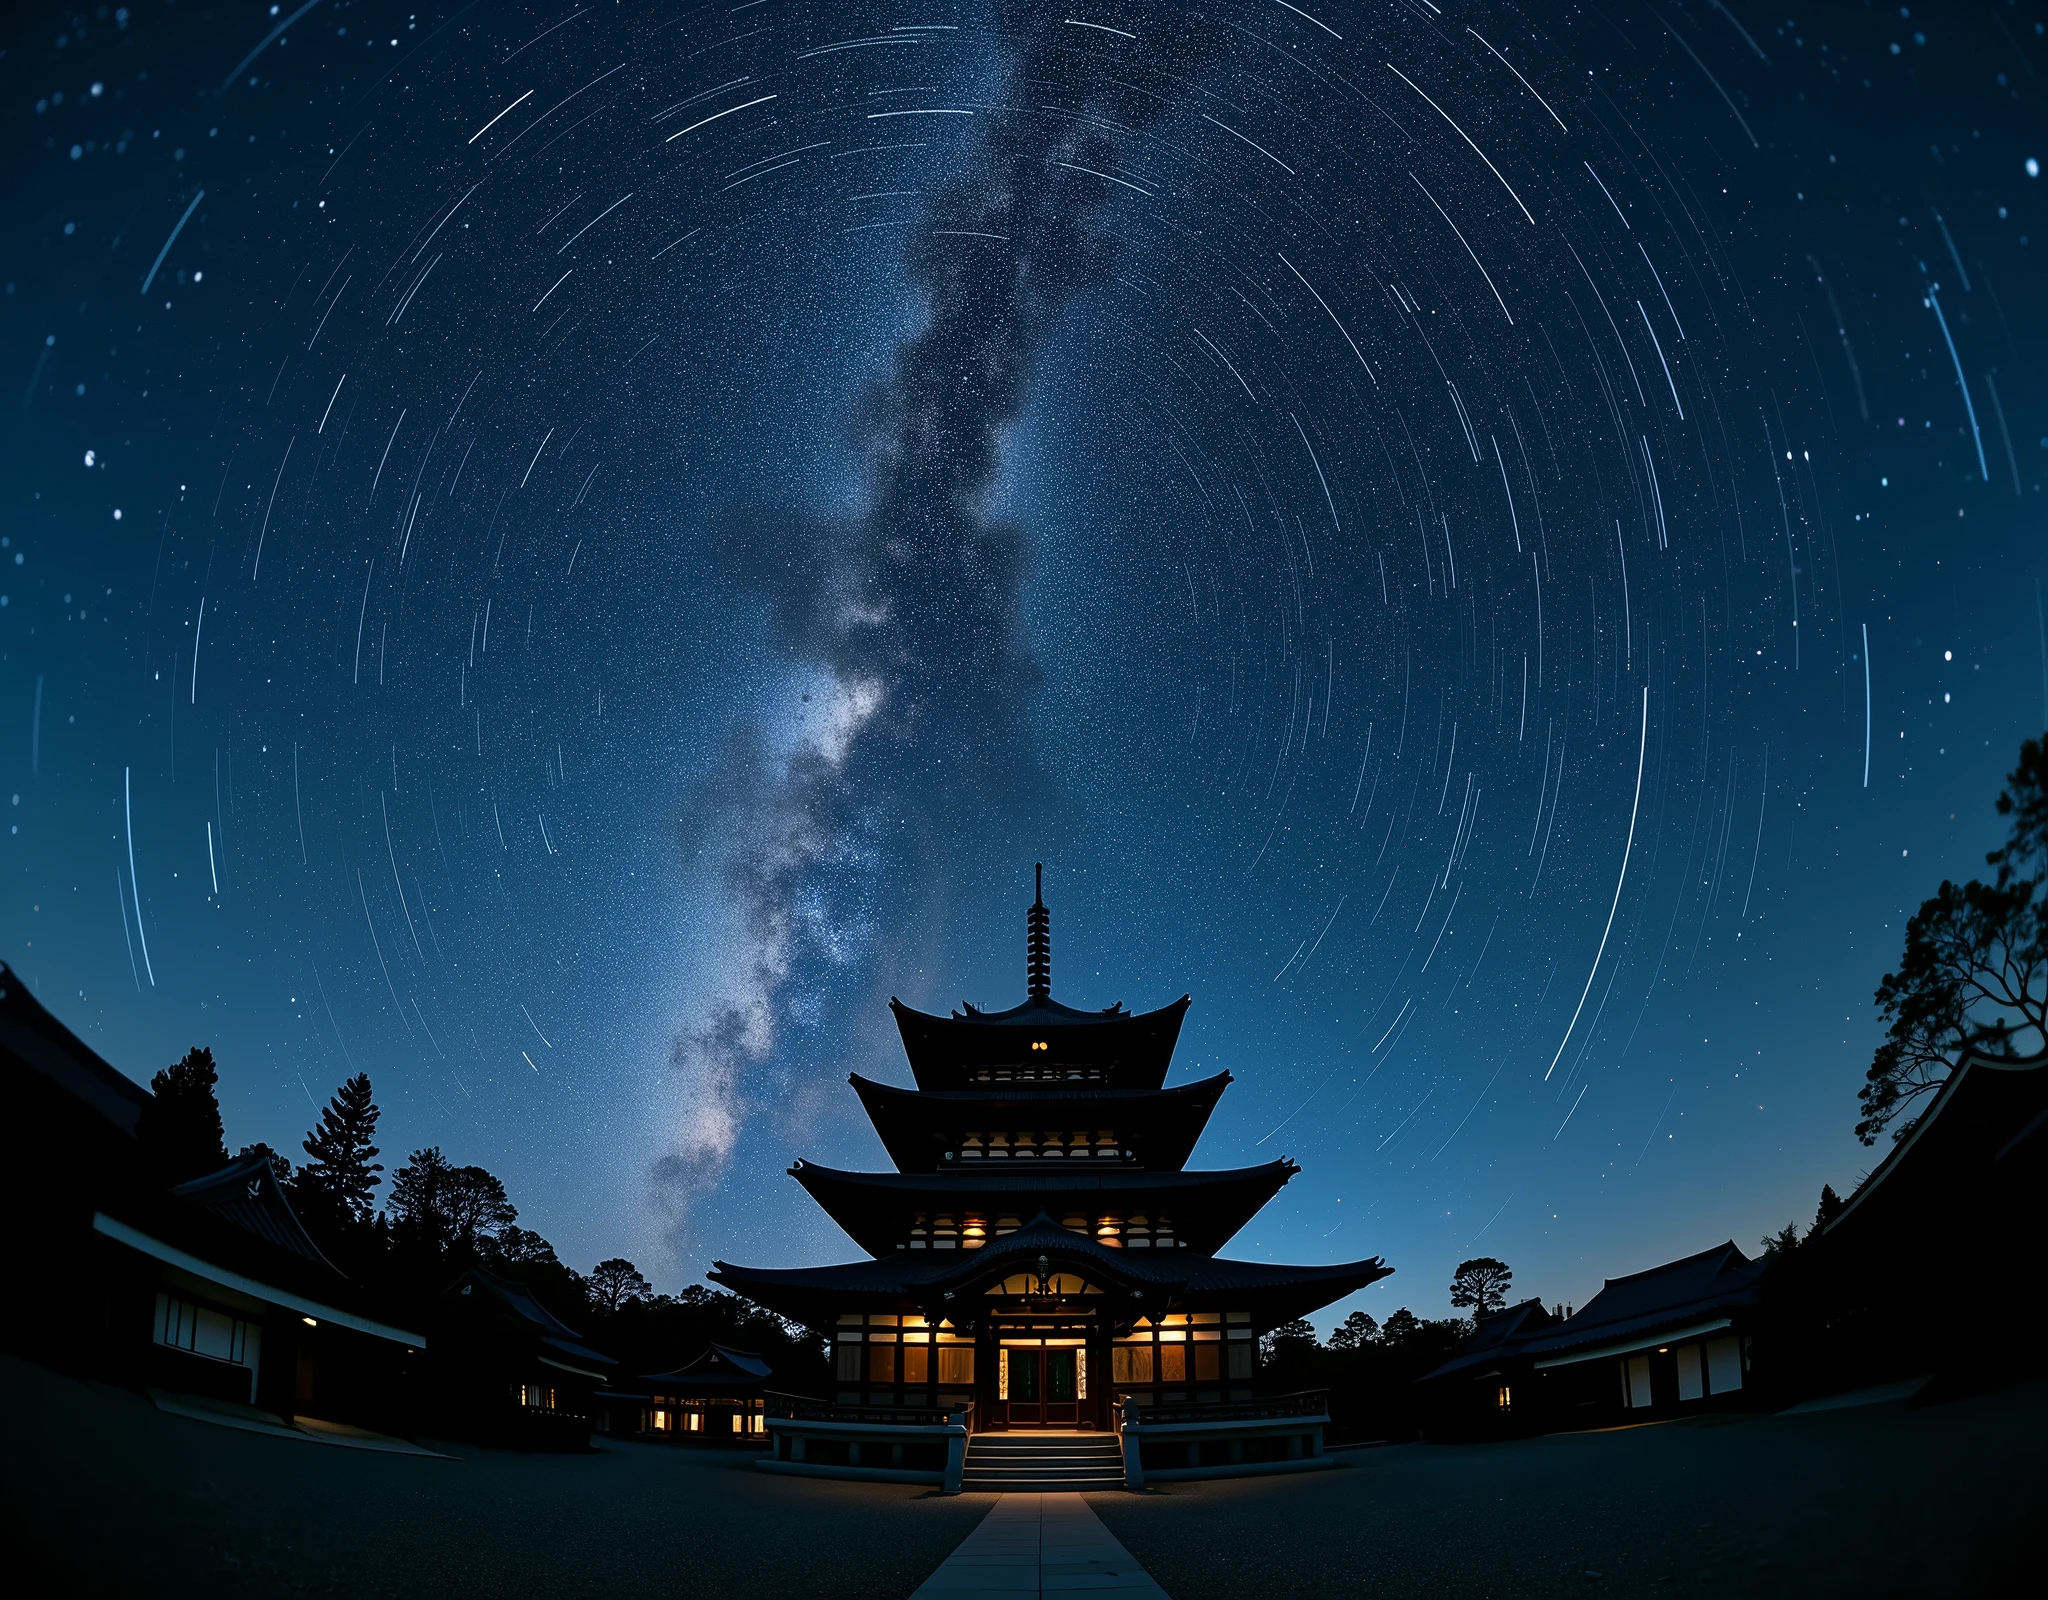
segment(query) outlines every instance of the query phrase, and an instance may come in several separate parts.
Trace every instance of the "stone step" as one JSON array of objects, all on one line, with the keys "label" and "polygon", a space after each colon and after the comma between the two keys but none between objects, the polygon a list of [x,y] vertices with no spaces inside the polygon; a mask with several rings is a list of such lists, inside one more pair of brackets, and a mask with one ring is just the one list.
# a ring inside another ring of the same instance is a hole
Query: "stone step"
[{"label": "stone step", "polygon": [[980,1452],[1014,1454],[1033,1454],[1041,1452],[1078,1451],[1101,1453],[1116,1453],[1120,1445],[1115,1437],[1062,1436],[1041,1440],[1023,1440],[999,1436],[977,1435],[970,1442],[970,1448]]},{"label": "stone step", "polygon": [[1121,1479],[1122,1473],[1121,1465],[1043,1466],[1008,1468],[967,1467],[964,1475],[970,1479],[1015,1479],[1019,1478],[1050,1479],[1091,1479],[1107,1477]]},{"label": "stone step", "polygon": [[1122,1473],[1123,1467],[1121,1456],[1054,1456],[1026,1459],[969,1456],[964,1464],[966,1471],[1017,1474],[1053,1474],[1076,1471]]}]

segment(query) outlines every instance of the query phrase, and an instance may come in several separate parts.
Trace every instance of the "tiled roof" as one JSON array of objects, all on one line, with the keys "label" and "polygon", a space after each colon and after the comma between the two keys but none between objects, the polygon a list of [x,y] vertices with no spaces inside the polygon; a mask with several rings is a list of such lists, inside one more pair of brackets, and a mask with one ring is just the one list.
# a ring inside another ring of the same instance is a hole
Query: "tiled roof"
[{"label": "tiled roof", "polygon": [[341,1275],[306,1231],[277,1182],[269,1156],[261,1151],[237,1158],[215,1172],[173,1187],[170,1194],[284,1251]]}]

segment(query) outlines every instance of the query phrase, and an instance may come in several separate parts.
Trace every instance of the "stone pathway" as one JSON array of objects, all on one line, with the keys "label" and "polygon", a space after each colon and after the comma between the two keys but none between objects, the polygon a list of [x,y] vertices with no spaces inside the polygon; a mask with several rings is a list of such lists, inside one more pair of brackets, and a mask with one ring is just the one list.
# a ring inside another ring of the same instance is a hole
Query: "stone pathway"
[{"label": "stone pathway", "polygon": [[1082,1592],[1111,1592],[1140,1600],[1168,1600],[1167,1596],[1112,1535],[1078,1493],[1013,1493],[1002,1495],[987,1516],[913,1596],[912,1600],[1020,1600],[1047,1595]]}]

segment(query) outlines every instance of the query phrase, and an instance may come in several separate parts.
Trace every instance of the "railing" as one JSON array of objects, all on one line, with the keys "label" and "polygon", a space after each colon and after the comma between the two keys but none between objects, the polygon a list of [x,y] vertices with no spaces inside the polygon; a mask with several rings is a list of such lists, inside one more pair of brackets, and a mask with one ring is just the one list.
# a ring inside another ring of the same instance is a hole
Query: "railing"
[{"label": "railing", "polygon": [[1315,1389],[1245,1401],[1166,1406],[1158,1405],[1128,1406],[1122,1399],[1117,1402],[1119,1426],[1127,1419],[1150,1426],[1277,1420],[1328,1415],[1328,1389]]},{"label": "railing", "polygon": [[1127,1487],[1142,1489],[1150,1478],[1210,1477],[1297,1470],[1331,1464],[1322,1449],[1323,1427],[1328,1423],[1327,1390],[1310,1390],[1246,1401],[1174,1406],[1130,1406],[1120,1399],[1116,1405],[1116,1423],[1122,1446]]},{"label": "railing", "polygon": [[921,1407],[837,1404],[818,1398],[768,1391],[764,1394],[766,1414],[772,1418],[800,1421],[866,1424],[880,1426],[942,1426],[954,1421],[960,1409],[971,1411],[973,1407],[940,1409]]},{"label": "railing", "polygon": [[823,1476],[937,1484],[947,1494],[959,1493],[974,1407],[968,1403],[947,1411],[921,1407],[838,1405],[811,1397],[769,1392],[765,1397],[765,1426],[773,1441],[770,1456],[758,1465],[768,1470]]}]

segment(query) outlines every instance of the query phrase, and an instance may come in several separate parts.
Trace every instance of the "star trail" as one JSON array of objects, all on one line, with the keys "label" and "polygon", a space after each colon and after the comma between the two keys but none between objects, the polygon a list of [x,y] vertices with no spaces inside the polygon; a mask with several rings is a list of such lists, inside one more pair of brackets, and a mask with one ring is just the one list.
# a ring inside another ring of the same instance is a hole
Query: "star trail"
[{"label": "star trail", "polygon": [[1869,1001],[1914,903],[1993,843],[1998,778],[2048,714],[2039,548],[2048,417],[2042,374],[2041,7],[1617,5],[972,4],[196,5],[18,8],[0,53],[7,164],[0,361],[11,370],[0,560],[6,958],[99,1050],[140,1079],[196,1042],[215,1048],[230,1139],[290,1149],[337,1081],[373,1074],[387,1142],[486,1164],[569,1260],[628,1253],[671,1288],[716,1256],[795,1265],[846,1249],[781,1173],[792,1158],[880,1165],[843,1075],[904,1076],[884,1004],[1014,1003],[1033,860],[1044,860],[1061,1000],[1147,1007],[1193,992],[1181,1068],[1238,1075],[1206,1164],[1294,1154],[1306,1169],[1233,1248],[1303,1260],[1382,1254],[1401,1272],[1367,1300],[1437,1307],[1449,1266],[1482,1235],[1533,1294],[1583,1301],[1602,1274],[1778,1225],[1869,1164],[1848,1133],[1876,1029]]}]

